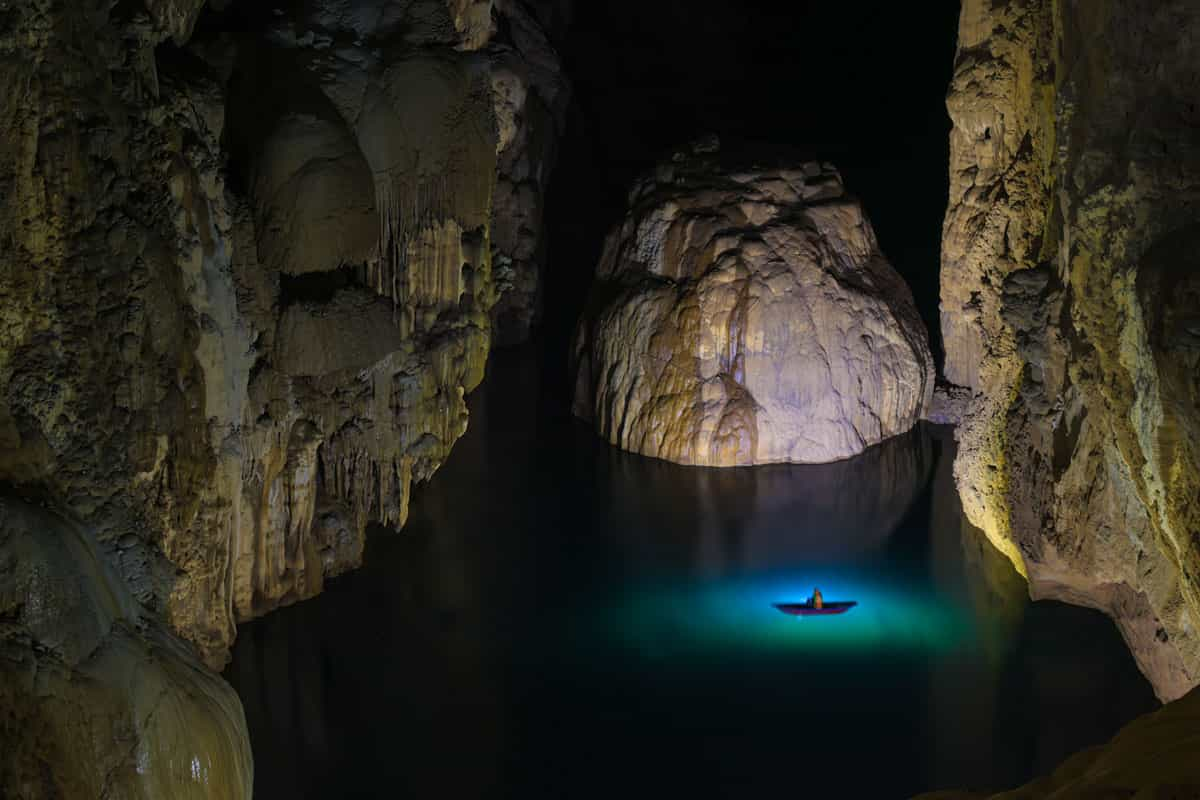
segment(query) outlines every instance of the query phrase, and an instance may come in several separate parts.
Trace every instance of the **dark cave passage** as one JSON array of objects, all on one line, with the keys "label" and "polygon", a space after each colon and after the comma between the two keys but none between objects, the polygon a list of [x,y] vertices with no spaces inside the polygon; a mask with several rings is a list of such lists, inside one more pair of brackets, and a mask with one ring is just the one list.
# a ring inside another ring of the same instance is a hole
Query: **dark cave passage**
[{"label": "dark cave passage", "polygon": [[350,265],[344,265],[336,269],[295,275],[280,274],[280,305],[286,307],[295,303],[317,303],[328,302],[339,290],[355,285],[363,285],[363,268]]}]

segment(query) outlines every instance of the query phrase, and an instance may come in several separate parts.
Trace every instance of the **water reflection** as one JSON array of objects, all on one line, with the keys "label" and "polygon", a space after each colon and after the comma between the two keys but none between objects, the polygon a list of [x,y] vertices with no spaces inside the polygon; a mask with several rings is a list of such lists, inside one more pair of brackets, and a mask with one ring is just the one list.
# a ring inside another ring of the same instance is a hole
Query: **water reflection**
[{"label": "water reflection", "polygon": [[[1154,702],[1111,624],[1095,613],[1053,604],[1029,605],[1020,579],[961,518],[949,471],[950,437],[925,428],[841,464],[716,470],[675,466],[611,450],[539,397],[537,364],[527,353],[502,356],[472,403],[471,429],[432,484],[416,491],[407,530],[371,536],[364,569],[334,581],[327,594],[243,627],[228,676],[243,697],[256,754],[256,797],[584,797],[646,795],[738,796],[799,788],[852,796],[901,797],[941,786],[1000,788],[1025,781],[1075,749],[1104,740],[1123,722]],[[862,605],[843,617],[802,621],[779,614],[769,603],[806,595],[817,584],[829,599],[857,599]]]},{"label": "water reflection", "polygon": [[638,562],[673,545],[689,550],[668,552],[669,564],[690,563],[698,575],[718,575],[774,568],[783,563],[848,561],[881,549],[927,483],[934,462],[930,437],[915,432],[890,440],[857,458],[826,465],[779,465],[721,469],[687,468],[606,448],[608,505],[607,530],[621,536],[630,561]]}]

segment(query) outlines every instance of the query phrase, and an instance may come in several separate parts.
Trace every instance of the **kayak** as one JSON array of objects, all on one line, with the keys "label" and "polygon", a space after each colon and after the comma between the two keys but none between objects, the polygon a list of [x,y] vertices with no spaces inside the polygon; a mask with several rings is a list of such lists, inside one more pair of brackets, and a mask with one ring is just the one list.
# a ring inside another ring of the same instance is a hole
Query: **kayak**
[{"label": "kayak", "polygon": [[844,613],[858,604],[856,601],[844,601],[840,602],[824,602],[821,608],[814,607],[811,602],[797,603],[774,603],[773,606],[783,613],[794,616],[835,615]]}]

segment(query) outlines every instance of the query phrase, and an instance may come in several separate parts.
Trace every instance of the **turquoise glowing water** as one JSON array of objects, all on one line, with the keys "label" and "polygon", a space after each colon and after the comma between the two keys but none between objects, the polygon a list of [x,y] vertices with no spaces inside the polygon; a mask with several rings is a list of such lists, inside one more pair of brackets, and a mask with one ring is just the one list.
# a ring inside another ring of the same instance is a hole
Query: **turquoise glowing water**
[{"label": "turquoise glowing water", "polygon": [[[871,654],[892,656],[944,652],[963,642],[971,634],[967,616],[932,593],[882,576],[811,565],[785,571],[742,578],[633,587],[608,601],[606,636],[629,648],[631,654],[651,659],[685,655],[696,657],[746,656],[829,658],[860,657]],[[859,606],[838,617],[791,617],[773,610],[772,603],[804,601],[818,584],[827,598],[854,599]]]},{"label": "turquoise glowing water", "polygon": [[[1098,613],[1056,604],[1030,604],[1012,568],[963,522],[949,469],[952,441],[946,432],[925,428],[837,465],[718,470],[679,467],[614,451],[540,395],[535,361],[521,353],[500,356],[472,404],[471,429],[431,484],[414,493],[409,525],[399,536],[380,531],[369,541],[365,567],[332,583],[324,595],[242,627],[228,675],[243,699],[256,756],[256,798],[513,797],[756,797],[780,795],[891,798],[944,787],[1005,788],[1033,778],[1081,747],[1099,743],[1155,702],[1111,624]],[[805,599],[815,586],[827,600],[858,600],[859,606],[837,617],[792,618],[770,604]]]}]

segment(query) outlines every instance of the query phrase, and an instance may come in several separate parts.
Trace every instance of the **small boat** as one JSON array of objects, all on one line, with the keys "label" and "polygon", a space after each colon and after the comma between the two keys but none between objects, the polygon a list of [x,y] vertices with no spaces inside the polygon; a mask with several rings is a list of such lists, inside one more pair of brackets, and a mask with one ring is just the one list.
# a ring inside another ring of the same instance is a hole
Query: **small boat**
[{"label": "small boat", "polygon": [[797,616],[835,615],[844,613],[857,605],[856,601],[825,602],[818,608],[811,601],[799,603],[774,603],[773,606],[784,614]]}]

